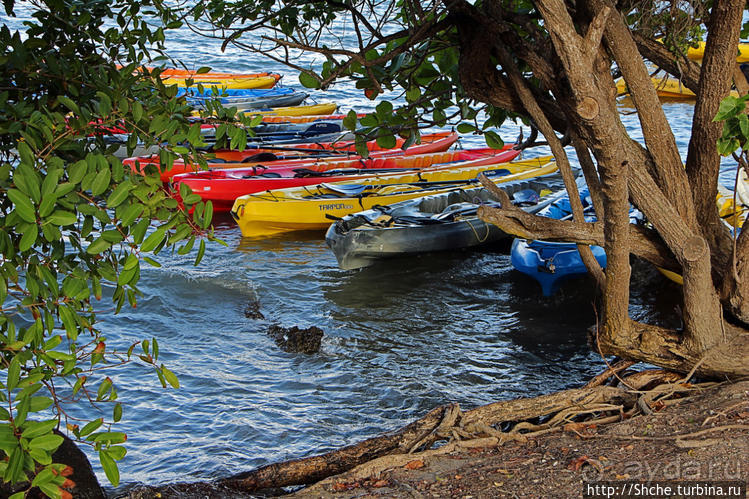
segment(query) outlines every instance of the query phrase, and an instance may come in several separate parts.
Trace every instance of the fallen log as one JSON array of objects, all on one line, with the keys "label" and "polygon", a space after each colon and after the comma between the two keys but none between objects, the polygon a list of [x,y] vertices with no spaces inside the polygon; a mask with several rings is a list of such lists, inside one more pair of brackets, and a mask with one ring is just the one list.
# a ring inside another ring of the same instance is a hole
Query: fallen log
[{"label": "fallen log", "polygon": [[262,489],[314,483],[327,477],[345,472],[359,465],[385,455],[407,453],[418,443],[428,447],[439,438],[435,432],[442,421],[444,414],[450,412],[451,405],[435,408],[422,418],[393,433],[380,436],[324,454],[267,465],[252,471],[221,480],[217,483],[232,489],[248,492]]}]

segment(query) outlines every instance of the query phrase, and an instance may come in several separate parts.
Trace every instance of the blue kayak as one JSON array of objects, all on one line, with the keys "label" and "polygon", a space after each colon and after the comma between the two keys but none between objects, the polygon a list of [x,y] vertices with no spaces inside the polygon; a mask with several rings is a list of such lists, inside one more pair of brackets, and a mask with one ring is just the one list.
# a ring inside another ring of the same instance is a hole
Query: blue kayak
[{"label": "blue kayak", "polygon": [[[511,255],[511,262],[514,268],[527,275],[532,277],[541,284],[543,295],[550,296],[556,291],[562,281],[570,278],[583,276],[587,274],[587,270],[578,251],[576,244],[567,242],[552,242],[548,241],[515,239],[512,244]],[[571,209],[569,197],[565,195],[537,214],[556,219],[564,219],[571,218]],[[596,219],[593,211],[588,189],[580,189],[580,195],[584,210],[586,221],[592,222]],[[604,249],[599,246],[591,246],[594,255],[602,268],[606,268],[606,255]]]},{"label": "blue kayak", "polygon": [[220,96],[222,99],[235,97],[256,98],[286,95],[296,91],[289,87],[276,87],[268,89],[214,89],[214,87],[206,86],[201,94],[197,87],[183,88],[178,88],[177,96],[186,96],[190,99],[200,99],[204,100]]},{"label": "blue kayak", "polygon": [[[587,270],[578,251],[577,246],[573,243],[515,239],[512,244],[511,255],[511,262],[514,268],[536,279],[541,284],[543,296],[550,296],[556,291],[563,280],[575,277],[581,277],[587,274]],[[603,269],[607,266],[605,250],[599,246],[591,246],[593,254]]]}]

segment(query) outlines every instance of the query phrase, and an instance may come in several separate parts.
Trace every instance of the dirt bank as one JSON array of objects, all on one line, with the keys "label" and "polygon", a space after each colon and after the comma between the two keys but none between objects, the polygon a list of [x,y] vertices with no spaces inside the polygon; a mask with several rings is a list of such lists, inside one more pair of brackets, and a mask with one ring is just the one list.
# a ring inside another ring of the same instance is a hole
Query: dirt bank
[{"label": "dirt bank", "polygon": [[[584,481],[611,480],[740,480],[746,483],[749,478],[749,380],[732,384],[724,384],[703,390],[672,405],[656,407],[652,414],[636,416],[617,423],[603,425],[569,424],[557,431],[522,441],[512,441],[499,446],[469,448],[457,447],[451,452],[440,455],[417,454],[405,464],[400,463],[370,475],[371,465],[365,465],[297,492],[293,497],[349,498],[384,497],[581,497]],[[481,445],[480,439],[469,444]]]}]

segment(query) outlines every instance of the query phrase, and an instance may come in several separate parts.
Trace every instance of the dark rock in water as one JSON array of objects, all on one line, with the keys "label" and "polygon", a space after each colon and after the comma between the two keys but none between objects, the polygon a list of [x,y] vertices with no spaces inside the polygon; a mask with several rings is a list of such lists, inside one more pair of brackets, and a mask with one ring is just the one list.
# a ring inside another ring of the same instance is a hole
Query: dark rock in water
[{"label": "dark rock in water", "polygon": [[277,345],[283,350],[287,352],[295,352],[311,354],[319,351],[324,332],[319,328],[314,326],[306,329],[301,329],[295,326],[290,328],[286,328],[276,325],[269,327],[268,334],[275,340]]},{"label": "dark rock in water", "polygon": [[244,312],[245,317],[252,319],[264,319],[264,316],[260,310],[260,304],[258,299],[252,299],[248,304]]},{"label": "dark rock in water", "polygon": [[[68,480],[62,487],[77,499],[102,499],[106,497],[90,464],[84,452],[67,436],[59,432],[54,432],[63,437],[63,442],[57,450],[52,455],[53,462],[66,464],[69,468],[62,473]],[[8,483],[0,482],[0,497],[8,497],[14,493],[29,488],[28,482],[13,485]],[[26,498],[44,498],[48,497],[35,487],[26,494]]]}]

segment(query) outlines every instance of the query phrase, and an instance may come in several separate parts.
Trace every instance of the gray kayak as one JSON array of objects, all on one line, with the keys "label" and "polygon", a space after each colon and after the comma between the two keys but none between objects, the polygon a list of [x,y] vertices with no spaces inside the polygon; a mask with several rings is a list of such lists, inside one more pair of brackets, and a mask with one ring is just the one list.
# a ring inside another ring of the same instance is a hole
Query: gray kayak
[{"label": "gray kayak", "polygon": [[[283,95],[259,97],[233,97],[225,98],[221,105],[228,108],[235,107],[239,110],[258,110],[279,107],[299,106],[310,95],[303,92],[294,92],[294,93]],[[201,109],[205,107],[203,101],[193,101],[192,104],[196,109]]]},{"label": "gray kayak", "polygon": [[[340,268],[348,270],[370,266],[379,260],[393,257],[474,247],[498,241],[510,237],[497,227],[479,219],[476,212],[480,205],[500,205],[483,186],[474,189],[460,190],[427,196],[351,214],[332,224],[326,234],[326,242],[335,255]],[[518,206],[530,213],[536,213],[564,193],[560,176],[556,174],[504,184],[500,186]]]}]

